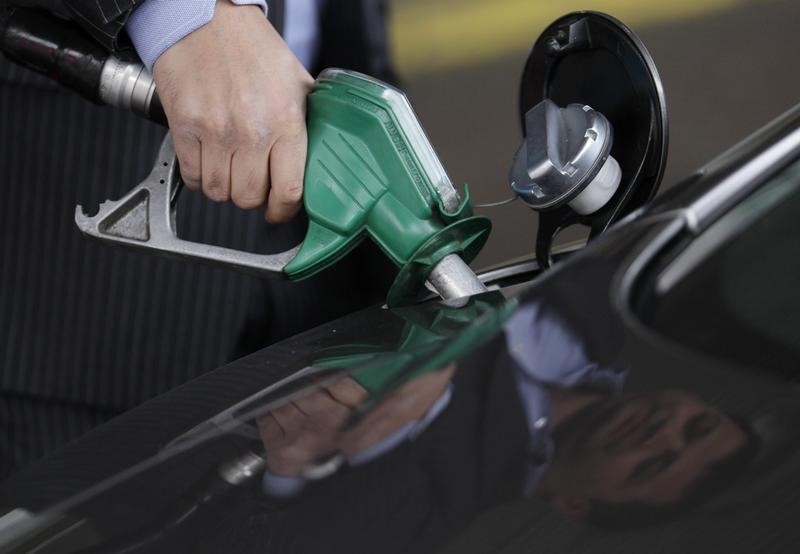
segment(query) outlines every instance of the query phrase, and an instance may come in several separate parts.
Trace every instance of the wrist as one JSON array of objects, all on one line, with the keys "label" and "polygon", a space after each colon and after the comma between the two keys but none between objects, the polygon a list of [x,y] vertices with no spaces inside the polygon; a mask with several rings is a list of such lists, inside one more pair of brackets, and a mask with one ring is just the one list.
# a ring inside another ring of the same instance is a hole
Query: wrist
[{"label": "wrist", "polygon": [[265,0],[145,0],[131,14],[126,23],[126,30],[138,54],[148,70],[152,72],[154,64],[163,53],[173,45],[188,35],[209,23],[214,18],[217,1],[240,6],[260,6],[265,16],[268,8]]}]

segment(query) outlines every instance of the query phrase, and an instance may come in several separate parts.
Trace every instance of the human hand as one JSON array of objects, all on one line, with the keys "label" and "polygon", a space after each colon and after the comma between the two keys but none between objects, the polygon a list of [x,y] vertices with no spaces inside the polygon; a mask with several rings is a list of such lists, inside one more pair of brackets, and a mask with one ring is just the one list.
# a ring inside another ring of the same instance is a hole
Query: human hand
[{"label": "human hand", "polygon": [[206,196],[215,201],[233,201],[239,208],[250,209],[267,205],[265,216],[270,222],[277,223],[289,221],[301,208],[307,144],[305,121],[305,101],[314,81],[256,5],[236,6],[228,0],[217,0],[215,15],[209,23],[188,35],[166,50],[154,64],[154,79],[170,126],[183,181],[191,190],[202,190]]},{"label": "human hand", "polygon": [[312,392],[272,411],[258,419],[257,423],[265,452],[267,466],[273,474],[285,476],[299,476],[307,466],[318,461],[324,455],[337,452],[341,428],[351,413],[367,396],[367,391],[352,378],[344,378],[326,387]]},{"label": "human hand", "polygon": [[352,457],[379,443],[407,424],[420,420],[444,393],[455,371],[455,365],[451,364],[443,369],[426,374],[403,384],[393,391],[350,429],[343,430],[343,426],[350,415],[368,396],[367,391],[352,378],[347,377],[278,408],[259,418],[257,422],[269,470],[275,475],[288,476],[300,476],[307,467],[329,454],[340,453]]},{"label": "human hand", "polygon": [[364,416],[353,428],[342,434],[338,447],[346,456],[352,457],[375,445],[402,427],[412,422],[421,420],[437,400],[443,395],[455,372],[455,363],[443,368],[423,375],[401,385]]}]

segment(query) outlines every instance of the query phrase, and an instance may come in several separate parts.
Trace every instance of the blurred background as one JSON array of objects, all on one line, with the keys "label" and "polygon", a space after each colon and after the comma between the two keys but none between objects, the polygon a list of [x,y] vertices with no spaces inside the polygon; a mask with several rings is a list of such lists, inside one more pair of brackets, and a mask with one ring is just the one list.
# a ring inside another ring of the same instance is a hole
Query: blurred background
[{"label": "blurred background", "polygon": [[[641,38],[654,57],[664,83],[669,114],[670,152],[661,192],[799,101],[800,1],[789,0],[394,0],[392,7],[392,45],[402,81],[429,136],[455,184],[469,184],[474,203],[489,203],[511,197],[505,177],[521,137],[517,112],[517,94],[520,76],[530,48],[545,26],[564,14],[577,10],[596,10],[611,14],[630,26]],[[537,216],[519,201],[506,206],[478,210],[494,219],[493,235],[473,267],[480,268],[533,251]]]}]

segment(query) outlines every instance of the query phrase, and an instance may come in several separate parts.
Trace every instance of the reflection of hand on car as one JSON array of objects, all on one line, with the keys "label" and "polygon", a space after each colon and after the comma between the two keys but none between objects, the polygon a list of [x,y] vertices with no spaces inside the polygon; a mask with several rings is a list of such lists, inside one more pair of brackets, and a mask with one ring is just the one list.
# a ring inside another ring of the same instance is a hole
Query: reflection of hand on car
[{"label": "reflection of hand on car", "polygon": [[452,365],[444,369],[429,373],[403,384],[393,391],[352,428],[342,432],[342,427],[353,410],[367,398],[367,391],[352,378],[345,378],[268,413],[257,421],[266,454],[267,467],[272,474],[283,476],[300,476],[305,468],[329,454],[340,453],[349,458],[362,454],[404,428],[423,419],[445,392],[456,368]]},{"label": "reflection of hand on car", "polygon": [[339,430],[350,414],[367,396],[366,390],[351,378],[345,378],[278,408],[259,418],[257,422],[266,452],[266,459],[269,470],[275,474],[286,476],[299,476],[305,467],[326,454],[337,451],[337,444],[339,437]]},{"label": "reflection of hand on car", "polygon": [[394,391],[351,429],[342,435],[340,441],[340,450],[350,458],[372,447],[404,426],[423,418],[428,411],[446,390],[455,370],[456,365],[452,364],[443,369],[429,373],[404,384]]}]

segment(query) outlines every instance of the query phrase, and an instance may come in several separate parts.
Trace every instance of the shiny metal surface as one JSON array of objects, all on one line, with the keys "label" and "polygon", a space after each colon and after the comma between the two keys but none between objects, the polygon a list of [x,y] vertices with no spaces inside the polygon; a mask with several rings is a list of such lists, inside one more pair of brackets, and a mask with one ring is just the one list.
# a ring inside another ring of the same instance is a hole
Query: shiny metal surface
[{"label": "shiny metal surface", "polygon": [[80,230],[91,237],[110,243],[160,252],[167,255],[238,269],[264,276],[284,278],[283,268],[294,256],[300,245],[279,254],[264,255],[239,251],[218,246],[193,242],[180,239],[177,234],[176,201],[181,188],[177,162],[171,137],[167,133],[150,175],[141,183],[120,200],[108,200],[100,204],[98,211],[94,216],[87,215],[81,206],[76,206],[75,221]]},{"label": "shiny metal surface", "polygon": [[229,484],[234,486],[239,485],[247,481],[262,471],[265,466],[265,461],[263,457],[251,452],[247,452],[241,456],[225,463],[219,468],[219,474],[222,479]]},{"label": "shiny metal surface", "polygon": [[[513,189],[527,205],[536,210],[546,210],[574,200],[589,186],[607,162],[613,143],[613,131],[607,118],[587,105],[571,104],[562,108],[549,99],[545,99],[527,112],[525,116],[525,136],[514,158],[509,175],[509,183]],[[591,213],[574,207],[581,214]]]},{"label": "shiny metal surface", "polygon": [[[745,163],[735,171],[728,175],[710,191],[698,199],[687,209],[686,216],[690,228],[696,232],[706,227],[735,203],[761,183],[773,173],[795,158],[800,152],[800,129],[795,128]],[[797,122],[800,117],[800,105],[781,116],[759,132],[759,136],[768,136],[774,131]],[[740,145],[736,145],[731,151],[735,151]]]},{"label": "shiny metal surface", "polygon": [[429,276],[428,281],[434,290],[445,300],[461,298],[479,294],[488,290],[467,264],[457,254],[450,254],[442,259],[433,269]]},{"label": "shiny metal surface", "polygon": [[152,77],[141,62],[132,62],[124,61],[112,55],[106,61],[101,72],[99,87],[99,97],[106,104],[126,110],[130,110],[149,117],[151,103],[155,90],[155,83]]},{"label": "shiny metal surface", "polygon": [[[514,289],[528,287],[542,274],[542,268],[534,256],[530,255],[515,259],[505,263],[483,269],[477,275],[478,279],[490,290],[513,288]],[[586,245],[584,239],[563,244],[555,248],[553,254],[554,259],[561,261],[583,249]]]},{"label": "shiny metal surface", "polygon": [[797,131],[800,124],[800,105],[796,105],[770,122],[753,134],[711,160],[677,186],[672,188],[659,202],[643,208],[641,215],[674,210],[688,210],[687,221],[695,232],[700,232],[721,214],[725,212],[777,172],[800,152],[800,138]]}]

